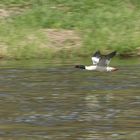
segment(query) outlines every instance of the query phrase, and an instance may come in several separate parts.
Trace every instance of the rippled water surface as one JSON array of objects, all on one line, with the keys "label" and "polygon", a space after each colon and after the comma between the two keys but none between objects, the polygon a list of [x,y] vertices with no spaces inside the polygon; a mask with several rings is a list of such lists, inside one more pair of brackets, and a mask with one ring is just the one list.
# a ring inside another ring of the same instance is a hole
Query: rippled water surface
[{"label": "rippled water surface", "polygon": [[39,61],[13,62],[1,61],[0,64],[0,134],[0,140],[45,140],[43,139],[52,140],[140,140],[140,61],[135,61],[129,64],[128,60],[119,61],[113,63],[121,70],[110,73],[106,73],[87,71],[76,69],[72,66],[77,62],[60,63],[53,63],[42,61],[44,62]]}]

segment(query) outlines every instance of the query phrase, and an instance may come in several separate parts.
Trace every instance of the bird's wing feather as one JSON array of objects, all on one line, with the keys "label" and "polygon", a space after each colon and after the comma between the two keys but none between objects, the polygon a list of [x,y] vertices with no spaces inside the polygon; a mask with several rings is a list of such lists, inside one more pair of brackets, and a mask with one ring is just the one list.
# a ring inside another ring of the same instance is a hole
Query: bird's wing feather
[{"label": "bird's wing feather", "polygon": [[112,52],[110,54],[106,55],[102,55],[100,59],[99,60],[98,64],[96,65],[103,67],[107,67],[109,64],[111,60],[111,58],[115,56],[116,55],[116,51]]},{"label": "bird's wing feather", "polygon": [[93,65],[97,65],[99,62],[101,56],[100,51],[96,51],[93,55],[91,59],[92,59]]},{"label": "bird's wing feather", "polygon": [[99,61],[97,65],[98,66],[102,67],[106,67],[107,66],[109,62],[108,61],[105,57],[106,56],[102,56]]},{"label": "bird's wing feather", "polygon": [[110,54],[106,55],[107,59],[111,59],[112,58],[116,55],[116,51],[111,52]]}]

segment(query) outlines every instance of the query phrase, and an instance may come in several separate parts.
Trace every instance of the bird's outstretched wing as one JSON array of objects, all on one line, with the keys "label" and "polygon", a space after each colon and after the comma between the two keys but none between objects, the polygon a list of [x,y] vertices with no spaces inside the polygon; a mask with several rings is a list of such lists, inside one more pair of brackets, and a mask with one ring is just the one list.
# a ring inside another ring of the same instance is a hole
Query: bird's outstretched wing
[{"label": "bird's outstretched wing", "polygon": [[116,55],[116,51],[114,51],[106,55],[101,55],[101,56],[98,63],[96,64],[99,66],[104,67],[108,66],[111,60],[111,58],[115,56]]},{"label": "bird's outstretched wing", "polygon": [[101,55],[100,51],[96,51],[93,55],[91,59],[92,59],[93,65],[97,65],[98,64],[101,57]]}]

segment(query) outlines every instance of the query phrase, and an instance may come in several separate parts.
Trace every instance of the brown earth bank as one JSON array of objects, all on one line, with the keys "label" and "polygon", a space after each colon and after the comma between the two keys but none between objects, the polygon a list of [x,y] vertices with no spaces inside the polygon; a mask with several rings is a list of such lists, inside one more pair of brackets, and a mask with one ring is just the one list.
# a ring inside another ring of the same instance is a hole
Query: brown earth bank
[{"label": "brown earth bank", "polygon": [[[90,55],[85,52],[85,55],[84,52],[80,53],[79,54],[80,50],[81,49],[85,47],[82,44],[82,38],[80,37],[80,33],[76,32],[75,30],[57,29],[42,29],[38,31],[42,34],[43,34],[44,38],[46,38],[46,41],[40,41],[38,44],[37,39],[38,41],[38,36],[35,36],[37,35],[33,33],[23,38],[25,39],[18,43],[21,43],[20,46],[16,47],[15,50],[16,51],[20,50],[17,48],[21,48],[24,47],[25,44],[30,44],[36,42],[38,45],[36,49],[39,51],[43,52],[43,50],[50,49],[52,54],[53,56],[53,54],[65,53],[65,55],[69,56],[70,53],[74,51],[72,50],[76,50],[77,56],[82,57],[84,57]],[[8,55],[10,46],[6,45],[6,43],[2,42],[0,42],[0,58],[5,58],[10,56],[13,57],[12,54]],[[133,51],[121,53],[118,52],[118,56],[125,58],[131,57],[140,56],[140,48],[137,48],[137,50]],[[107,53],[114,50],[109,50],[104,50],[103,54],[104,53]],[[33,46],[28,46],[27,51]],[[93,52],[90,53],[92,53],[95,51],[93,46]],[[101,52],[103,51],[101,50],[100,50]],[[62,57],[63,54],[61,54]],[[37,55],[36,57],[38,57]]]}]

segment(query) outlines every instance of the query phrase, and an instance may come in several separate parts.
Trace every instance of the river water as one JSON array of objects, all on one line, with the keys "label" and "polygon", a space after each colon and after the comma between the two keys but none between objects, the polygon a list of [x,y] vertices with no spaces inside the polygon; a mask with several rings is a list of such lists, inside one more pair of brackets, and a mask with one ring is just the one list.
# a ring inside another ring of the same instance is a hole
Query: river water
[{"label": "river water", "polygon": [[87,71],[76,69],[73,66],[81,61],[58,62],[54,61],[53,62],[44,60],[24,61],[7,61],[1,60],[0,65],[0,140],[45,140],[43,139],[52,140],[140,140],[140,60],[124,60],[114,61],[114,65],[120,69],[113,73]]}]

